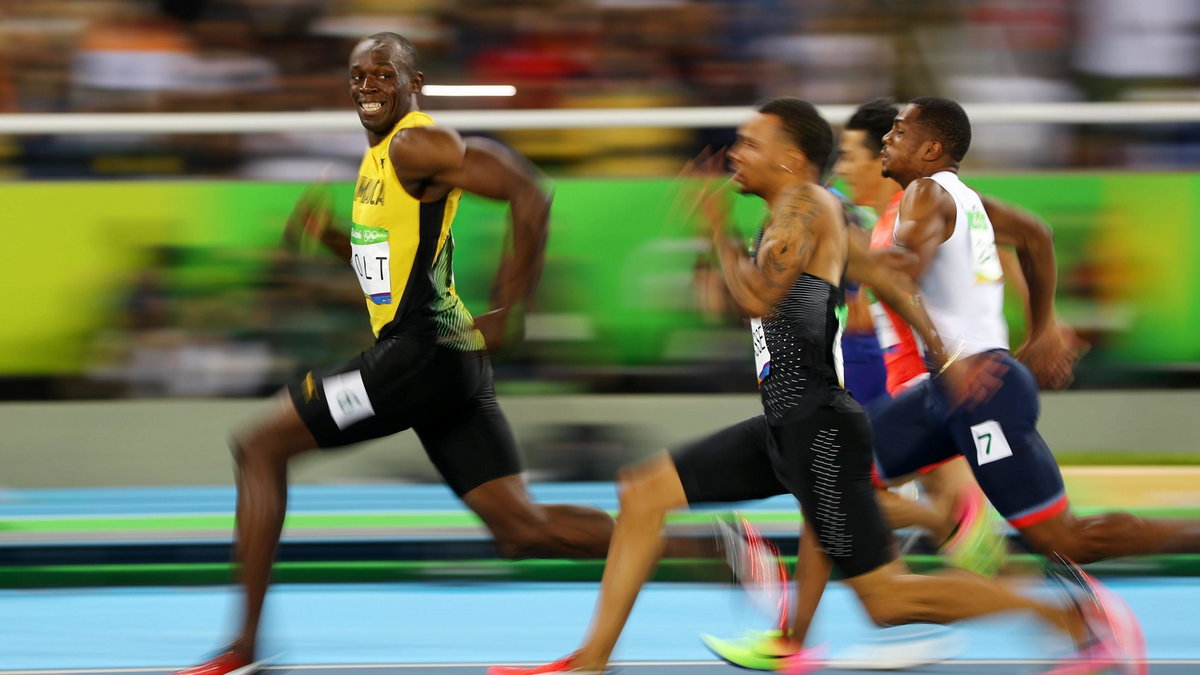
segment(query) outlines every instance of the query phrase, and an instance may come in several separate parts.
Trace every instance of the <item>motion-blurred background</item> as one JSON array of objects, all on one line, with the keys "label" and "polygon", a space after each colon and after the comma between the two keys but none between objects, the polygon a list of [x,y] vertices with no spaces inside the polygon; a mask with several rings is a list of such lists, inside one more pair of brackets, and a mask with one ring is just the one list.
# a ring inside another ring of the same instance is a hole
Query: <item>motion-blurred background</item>
[{"label": "motion-blurred background", "polygon": [[[689,156],[731,142],[738,115],[644,127],[539,128],[539,110],[745,107],[772,95],[796,95],[827,106],[836,125],[853,106],[879,96],[943,95],[965,102],[978,121],[964,173],[970,185],[1036,212],[1055,230],[1059,267],[1059,310],[1091,345],[1071,393],[1047,397],[1047,435],[1067,452],[1119,451],[1189,462],[1196,398],[1166,390],[1200,385],[1200,181],[1193,172],[1200,148],[1200,3],[1184,0],[518,0],[510,2],[407,0],[0,0],[0,201],[0,398],[18,402],[0,407],[0,486],[228,481],[222,429],[245,417],[248,404],[298,374],[351,356],[372,340],[353,276],[328,255],[285,255],[277,246],[285,217],[306,183],[331,180],[344,215],[364,140],[347,98],[346,63],[353,42],[372,32],[393,29],[418,44],[427,85],[511,85],[512,96],[424,96],[425,110],[471,113],[468,131],[495,136],[528,156],[554,179],[556,197],[547,267],[523,345],[497,359],[498,386],[535,466],[551,476],[609,478],[615,463],[754,411],[751,347],[741,324],[706,311],[711,290],[703,242],[671,216],[671,178]],[[231,133],[204,119],[176,133],[103,132],[83,118],[71,133],[59,128],[61,113],[240,113],[344,111],[345,118],[283,118],[267,132]],[[474,309],[485,305],[505,222],[499,206],[470,198],[456,220],[458,291]],[[371,468],[322,469],[300,477],[432,478],[409,437],[394,441]],[[1054,103],[1130,103],[1100,124],[1058,114]],[[1152,103],[1195,103],[1172,121],[1161,121]],[[742,200],[742,225],[751,229],[759,215],[752,200]],[[489,114],[524,109],[519,130]],[[1024,332],[1020,308],[1010,307],[1014,346]],[[1018,119],[1001,104],[1042,104]],[[37,122],[38,133],[16,133],[20,120]]]}]

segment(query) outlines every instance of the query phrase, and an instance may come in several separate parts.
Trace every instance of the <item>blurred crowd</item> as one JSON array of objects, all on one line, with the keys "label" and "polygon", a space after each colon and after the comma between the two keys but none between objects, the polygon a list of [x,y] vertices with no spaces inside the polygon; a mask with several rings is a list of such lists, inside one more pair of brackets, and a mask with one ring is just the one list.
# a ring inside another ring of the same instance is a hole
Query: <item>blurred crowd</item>
[{"label": "blurred crowd", "polygon": [[[1200,99],[1200,3],[1195,0],[463,0],[0,0],[0,113],[351,110],[346,79],[348,51],[361,36],[390,29],[415,41],[427,84],[506,84],[517,88],[514,97],[424,98],[425,110],[748,106],[769,96],[792,95],[827,104],[856,104],[884,95],[900,100],[931,93],[969,102],[1182,101]],[[45,395],[242,395],[268,392],[301,368],[336,360],[366,345],[369,339],[354,278],[330,258],[277,256],[273,251],[140,242],[142,260],[112,301],[103,330],[87,336],[87,375]],[[548,292],[565,296],[531,328],[531,347],[500,365],[509,377],[582,384],[592,391],[747,389],[742,326],[715,326],[698,312],[706,299],[703,269],[689,275],[695,252],[652,241],[644,255],[680,257],[672,276],[618,291],[670,304],[611,311],[628,322],[655,323],[654,339],[637,342],[624,324],[598,328],[573,314],[585,294],[574,262],[550,259],[547,269],[562,268]],[[362,131],[299,133],[284,129],[268,134],[85,134],[0,137],[0,180],[228,178],[305,182],[353,180],[364,148]],[[967,168],[1027,171],[1064,168],[1189,169],[1200,155],[1200,124],[1109,125],[991,124],[977,126]],[[732,129],[501,130],[494,134],[556,176],[670,176],[703,146],[730,143]],[[1089,299],[1094,293],[1071,288],[1090,264],[1081,248],[1062,277],[1068,293]],[[7,387],[0,376],[0,398],[29,395],[28,381]],[[1074,217],[1099,223],[1121,217],[1089,212]],[[1108,328],[1120,332],[1130,323],[1118,316]]]},{"label": "blurred crowd", "polygon": [[361,294],[353,277],[332,257],[293,256],[281,251],[167,246],[152,249],[112,309],[112,320],[90,339],[83,377],[72,379],[51,395],[71,397],[143,397],[263,396],[317,364],[328,363],[366,348],[370,338],[364,326]]},{"label": "blurred crowd", "polygon": [[[1200,91],[1200,3],[1189,0],[576,0],[0,0],[0,112],[348,110],[344,66],[351,45],[364,34],[391,29],[415,40],[429,84],[513,84],[518,92],[511,98],[441,98],[423,103],[429,109],[561,108],[749,105],[764,97],[787,93],[821,103],[857,103],[887,94],[901,99],[930,92],[972,102],[1027,102],[1194,99]],[[214,135],[0,138],[0,162],[6,174],[35,178],[206,175],[307,180],[332,160],[337,177],[353,171],[362,142],[358,134],[278,134],[250,137]],[[1191,124],[1112,128],[1029,126],[983,128],[971,160],[986,167],[1181,166],[1200,151],[1200,135]],[[727,139],[729,130],[527,131],[502,136],[552,172],[581,175],[669,175],[697,147]]]}]

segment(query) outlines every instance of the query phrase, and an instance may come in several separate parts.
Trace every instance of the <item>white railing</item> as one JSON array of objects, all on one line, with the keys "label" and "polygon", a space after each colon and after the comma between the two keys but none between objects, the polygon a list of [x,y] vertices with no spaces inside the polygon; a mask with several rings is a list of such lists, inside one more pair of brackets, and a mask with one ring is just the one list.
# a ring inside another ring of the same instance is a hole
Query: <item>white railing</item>
[{"label": "white railing", "polygon": [[[54,114],[0,114],[0,135],[158,133],[234,133],[350,131],[361,128],[353,111],[316,111],[264,113],[141,113],[119,114],[68,113]],[[507,110],[475,110],[431,111],[441,124],[468,131],[532,129],[652,127],[670,128],[732,127],[744,120],[751,107],[694,107],[688,108]],[[1200,103],[1056,103],[964,104],[973,123],[1140,124],[1200,122]],[[826,118],[837,125],[845,121],[856,107],[851,105],[819,106]]]}]

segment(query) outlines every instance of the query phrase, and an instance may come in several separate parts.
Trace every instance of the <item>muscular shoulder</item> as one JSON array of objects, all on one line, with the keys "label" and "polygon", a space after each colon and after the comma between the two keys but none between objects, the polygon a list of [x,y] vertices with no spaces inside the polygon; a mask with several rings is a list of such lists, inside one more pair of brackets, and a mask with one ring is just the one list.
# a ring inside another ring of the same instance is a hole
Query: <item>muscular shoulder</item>
[{"label": "muscular shoulder", "polygon": [[820,228],[835,222],[840,223],[841,206],[836,197],[823,187],[813,184],[807,183],[789,186],[780,194],[779,204],[774,210],[775,219],[812,228]]},{"label": "muscular shoulder", "polygon": [[466,151],[466,145],[462,137],[453,129],[434,126],[425,126],[404,129],[395,134],[389,146],[389,155],[398,171],[402,170],[409,176],[427,176],[461,165]]},{"label": "muscular shoulder", "polygon": [[923,177],[912,181],[904,191],[903,201],[910,201],[914,199],[933,200],[937,200],[950,198],[949,193],[936,181],[930,177]]},{"label": "muscular shoulder", "polygon": [[920,208],[932,211],[949,209],[952,214],[955,208],[954,198],[943,186],[931,178],[926,177],[915,180],[905,189],[901,205],[902,209]]},{"label": "muscular shoulder", "polygon": [[954,198],[943,186],[930,178],[921,178],[912,182],[905,190],[900,206],[902,217],[907,220],[924,220],[933,215],[953,221],[956,209]]},{"label": "muscular shoulder", "polygon": [[926,239],[938,242],[945,241],[953,231],[957,209],[954,199],[946,189],[930,178],[921,178],[914,181],[905,189],[900,208],[901,222],[896,231],[896,239],[903,244]]}]

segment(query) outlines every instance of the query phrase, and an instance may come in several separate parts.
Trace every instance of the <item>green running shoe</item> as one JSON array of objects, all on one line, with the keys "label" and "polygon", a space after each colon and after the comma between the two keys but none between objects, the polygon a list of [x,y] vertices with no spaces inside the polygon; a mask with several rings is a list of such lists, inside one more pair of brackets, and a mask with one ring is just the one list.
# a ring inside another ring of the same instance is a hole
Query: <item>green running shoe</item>
[{"label": "green running shoe", "polygon": [[958,525],[953,536],[940,549],[952,566],[988,577],[995,577],[1005,565],[1007,552],[1007,540],[1002,529],[1003,523],[978,489],[968,489],[960,496],[957,505]]},{"label": "green running shoe", "polygon": [[780,630],[766,631],[756,631],[752,630],[739,640],[726,640],[702,633],[701,639],[707,648],[724,661],[738,667],[747,669],[782,673],[786,675],[804,675],[824,668],[823,651],[821,647],[805,649],[793,654],[784,654],[774,653],[775,647],[773,643],[781,634]]},{"label": "green running shoe", "polygon": [[766,652],[767,643],[780,635],[780,631],[750,631],[740,639],[732,640],[725,640],[709,634],[701,634],[700,638],[704,645],[718,657],[735,666],[754,670],[773,671],[780,657]]}]

